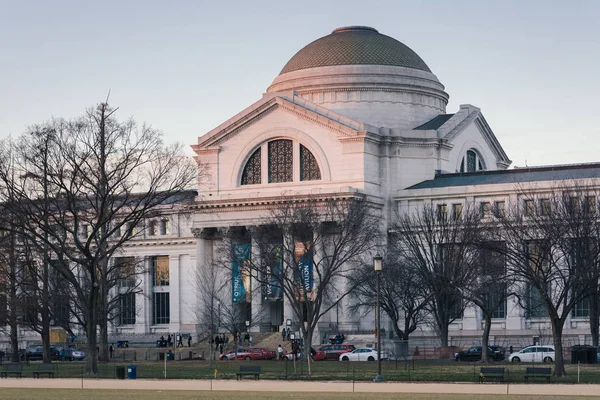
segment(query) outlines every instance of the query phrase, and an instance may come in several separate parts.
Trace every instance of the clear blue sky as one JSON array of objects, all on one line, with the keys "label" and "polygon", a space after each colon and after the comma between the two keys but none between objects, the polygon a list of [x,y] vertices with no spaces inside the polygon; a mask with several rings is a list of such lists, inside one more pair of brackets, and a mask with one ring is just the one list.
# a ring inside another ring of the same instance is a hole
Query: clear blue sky
[{"label": "clear blue sky", "polygon": [[533,165],[600,161],[600,128],[598,123],[600,84],[600,0],[548,1],[401,1],[309,0],[297,1],[144,1],[122,0],[86,1],[0,0],[0,136],[21,134],[29,124],[42,122],[53,116],[75,117],[111,93],[111,103],[120,107],[120,117],[131,116],[164,131],[169,140],[193,144],[203,134],[259,99],[290,57],[303,46],[343,25],[368,25],[405,43],[422,57],[450,93],[448,112],[455,112],[462,103],[479,106],[515,166]]}]

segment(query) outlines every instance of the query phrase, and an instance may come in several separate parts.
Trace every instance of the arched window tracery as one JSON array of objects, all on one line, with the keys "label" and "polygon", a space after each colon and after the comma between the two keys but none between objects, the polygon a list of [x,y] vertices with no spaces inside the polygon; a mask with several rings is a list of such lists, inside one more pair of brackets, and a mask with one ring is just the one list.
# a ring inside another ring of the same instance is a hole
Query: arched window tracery
[{"label": "arched window tracery", "polygon": [[258,148],[252,155],[248,160],[244,169],[242,176],[241,185],[261,184],[261,148]]},{"label": "arched window tracery", "polygon": [[[264,143],[251,155],[243,169],[240,184],[245,185],[268,183],[281,183],[299,181],[313,181],[322,179],[320,168],[316,158],[308,148],[301,144],[293,140],[287,139],[276,139]],[[265,176],[261,176],[264,172]]]},{"label": "arched window tracery", "polygon": [[485,170],[485,164],[482,158],[477,151],[473,149],[469,149],[464,156],[461,161],[460,168],[460,173],[469,172],[474,172],[478,171]]}]

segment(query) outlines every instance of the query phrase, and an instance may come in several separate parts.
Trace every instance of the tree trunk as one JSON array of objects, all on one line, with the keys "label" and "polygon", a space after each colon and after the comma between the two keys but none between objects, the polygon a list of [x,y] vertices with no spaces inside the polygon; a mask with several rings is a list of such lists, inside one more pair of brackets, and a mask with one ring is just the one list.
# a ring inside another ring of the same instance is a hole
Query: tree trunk
[{"label": "tree trunk", "polygon": [[16,314],[16,307],[11,307],[10,315],[10,331],[9,336],[10,334],[11,354],[11,362],[19,362],[19,354],[18,331],[18,326]]},{"label": "tree trunk", "polygon": [[556,359],[555,361],[554,376],[558,377],[562,376],[566,376],[566,372],[564,364],[563,354],[562,349],[562,337],[563,323],[557,318],[551,318],[552,329],[553,333],[554,340],[555,354]]},{"label": "tree trunk", "polygon": [[43,348],[43,363],[51,363],[50,342],[50,306],[49,283],[49,274],[48,255],[47,251],[44,256],[44,263],[42,273],[41,312],[41,336]]},{"label": "tree trunk", "polygon": [[99,361],[104,363],[109,362],[108,336],[108,322],[104,315],[100,315],[99,318],[99,335],[98,346],[100,350],[98,357]]},{"label": "tree trunk", "polygon": [[485,324],[482,337],[482,362],[488,362],[488,356],[487,351],[489,340],[489,336],[491,328],[491,315],[487,313],[485,313]]},{"label": "tree trunk", "polygon": [[307,361],[308,370],[308,374],[310,377],[311,373],[311,354],[312,334],[313,334],[312,330],[306,330],[304,336],[304,355]]},{"label": "tree trunk", "polygon": [[592,346],[599,346],[599,339],[600,335],[599,333],[600,317],[599,312],[600,314],[600,300],[598,291],[596,290],[593,295],[589,297],[590,305],[590,313],[589,317],[590,331],[592,339]]}]

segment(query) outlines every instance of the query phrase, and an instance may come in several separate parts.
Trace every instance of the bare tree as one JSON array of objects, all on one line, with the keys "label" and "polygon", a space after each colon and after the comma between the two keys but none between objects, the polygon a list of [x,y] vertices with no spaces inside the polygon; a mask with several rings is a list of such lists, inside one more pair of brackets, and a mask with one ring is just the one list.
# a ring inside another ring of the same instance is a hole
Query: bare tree
[{"label": "bare tree", "polygon": [[[308,197],[300,198],[283,197],[267,211],[262,225],[251,227],[251,243],[259,252],[247,258],[230,251],[234,267],[234,293],[236,289],[236,273],[239,277],[250,276],[261,285],[267,286],[267,290],[278,290],[293,311],[294,319],[305,342],[305,355],[310,367],[310,350],[314,333],[320,319],[352,290],[346,279],[356,272],[356,267],[376,249],[380,235],[379,217],[371,204],[360,196],[326,198]],[[229,244],[233,250],[235,243],[248,238],[230,235]]]},{"label": "bare tree", "polygon": [[[428,292],[428,288],[423,286],[421,277],[411,264],[406,262],[397,252],[391,251],[384,258],[381,274],[380,300],[381,308],[391,320],[395,334],[399,338],[406,341],[409,337],[427,318],[427,306],[431,296]],[[349,309],[349,313],[360,312],[368,313],[373,311],[376,305],[376,276],[373,272],[373,264],[364,264],[354,276],[350,277],[350,286],[354,288],[351,294],[353,302]]]},{"label": "bare tree", "polygon": [[454,320],[461,317],[465,304],[463,300],[463,291],[472,284],[477,275],[474,267],[477,257],[476,245],[480,226],[480,214],[466,203],[460,213],[449,215],[443,206],[438,207],[428,204],[412,213],[399,216],[396,225],[396,233],[391,239],[403,258],[419,275],[423,286],[430,295],[429,310],[433,318],[433,325],[439,335],[442,347],[447,347],[449,326]]},{"label": "bare tree", "polygon": [[463,295],[467,301],[477,306],[482,312],[484,319],[484,327],[482,337],[482,361],[485,362],[489,361],[487,351],[492,323],[492,319],[495,313],[499,311],[506,313],[506,301],[511,294],[515,283],[514,275],[507,273],[504,254],[505,250],[505,246],[504,242],[492,242],[483,240],[478,247],[478,256],[474,265],[476,269],[476,276],[469,285],[464,288]]},{"label": "bare tree", "polygon": [[[185,199],[186,191],[198,176],[198,169],[191,160],[183,156],[183,148],[181,144],[165,145],[162,141],[162,134],[148,126],[139,127],[133,120],[119,121],[114,114],[117,110],[102,102],[82,117],[72,121],[56,119],[34,129],[29,136],[42,137],[48,144],[48,156],[41,161],[25,152],[26,146],[17,154],[14,167],[18,172],[14,174],[12,165],[0,165],[0,179],[8,188],[15,201],[7,204],[11,212],[21,216],[23,233],[52,259],[54,268],[71,287],[75,295],[74,300],[82,310],[82,322],[87,334],[88,348],[87,368],[89,373],[97,373],[97,325],[100,329],[101,360],[108,360],[108,319],[98,315],[107,314],[107,306],[114,281],[110,259],[119,255],[123,245],[141,233],[145,221],[156,216]],[[19,177],[13,184],[8,178],[12,175]]]},{"label": "bare tree", "polygon": [[511,204],[506,214],[500,219],[501,229],[498,233],[506,243],[505,254],[507,258],[510,273],[517,277],[520,283],[520,303],[530,317],[548,317],[551,324],[556,357],[554,374],[559,377],[565,375],[562,340],[564,325],[576,304],[584,300],[598,289],[598,265],[600,229],[597,212],[596,196],[574,184],[570,186],[556,187],[547,192],[522,190],[519,194],[519,203]]}]

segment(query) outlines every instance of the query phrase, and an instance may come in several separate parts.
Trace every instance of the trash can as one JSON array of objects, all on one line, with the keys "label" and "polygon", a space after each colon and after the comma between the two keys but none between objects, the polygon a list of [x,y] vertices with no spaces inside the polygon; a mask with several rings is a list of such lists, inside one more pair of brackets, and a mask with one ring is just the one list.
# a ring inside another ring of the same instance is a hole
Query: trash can
[{"label": "trash can", "polygon": [[116,375],[117,379],[125,379],[125,367],[123,366],[117,366],[115,367],[116,371]]},{"label": "trash can", "polygon": [[167,347],[167,342],[166,340],[162,340],[158,339],[160,340],[156,340],[156,348]]},{"label": "trash can", "polygon": [[592,364],[597,363],[597,355],[595,346],[581,345],[576,345],[571,348],[571,363],[574,364],[580,363],[585,364]]},{"label": "trash can", "polygon": [[175,358],[175,357],[174,353],[170,352],[168,352],[167,355],[167,360],[174,360]]},{"label": "trash can", "polygon": [[135,365],[131,365],[127,367],[127,375],[128,379],[136,379],[136,367]]}]

